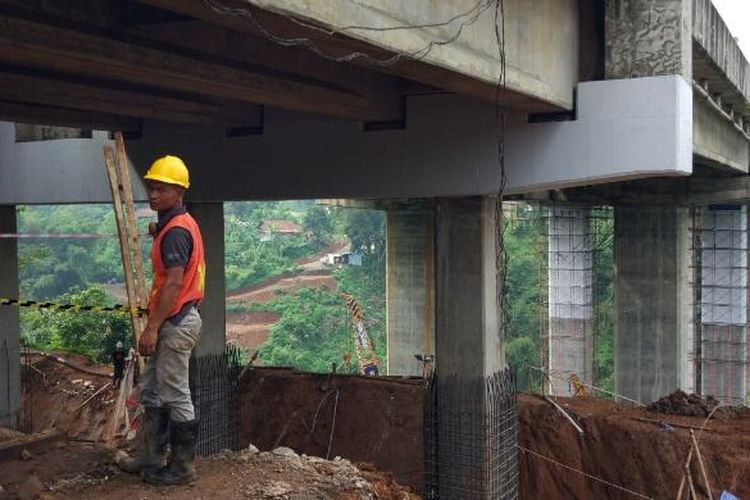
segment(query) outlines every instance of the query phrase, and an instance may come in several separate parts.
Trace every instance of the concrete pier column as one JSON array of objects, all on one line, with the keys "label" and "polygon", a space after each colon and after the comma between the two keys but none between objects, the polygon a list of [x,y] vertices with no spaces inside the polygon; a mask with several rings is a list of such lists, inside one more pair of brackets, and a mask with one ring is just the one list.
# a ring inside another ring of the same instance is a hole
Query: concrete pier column
[{"label": "concrete pier column", "polygon": [[428,471],[429,482],[436,485],[436,495],[440,498],[517,498],[514,457],[516,453],[515,412],[515,389],[510,378],[503,372],[505,365],[503,334],[499,328],[496,266],[497,262],[495,200],[490,198],[439,199],[436,214],[436,260],[437,264],[436,321],[436,390],[434,400],[434,424],[435,456],[428,460],[435,466]]},{"label": "concrete pier column", "polygon": [[649,403],[679,388],[689,392],[694,390],[692,355],[693,351],[693,314],[692,271],[690,263],[691,236],[689,210],[679,207],[620,206],[615,208],[615,240],[614,244],[615,276],[615,391],[643,403]]},{"label": "concrete pier column", "polygon": [[747,313],[748,273],[747,210],[745,205],[710,207],[703,212],[701,219],[700,237],[701,329],[697,347],[699,351],[701,391],[703,395],[712,395],[724,403],[737,404],[745,399],[747,392]]},{"label": "concrete pier column", "polygon": [[633,78],[666,75],[681,74],[688,82],[692,82],[692,17],[693,13],[691,0],[605,0],[605,34],[606,40],[605,79]]},{"label": "concrete pier column", "polygon": [[436,217],[436,248],[437,268],[436,327],[437,372],[440,377],[454,375],[467,376],[488,376],[505,368],[504,341],[498,329],[498,308],[496,279],[495,200],[487,197],[445,199],[438,202]]},{"label": "concrete pier column", "polygon": [[405,208],[389,209],[387,213],[386,313],[387,319],[388,359],[388,375],[407,376],[421,375],[423,367],[414,354],[435,354],[435,300],[434,219],[432,207],[424,208]]},{"label": "concrete pier column", "polygon": [[569,380],[573,374],[585,383],[593,384],[593,361],[594,353],[592,308],[593,248],[590,219],[590,210],[586,207],[559,204],[550,207],[548,226],[549,345],[548,354],[548,367],[555,377],[551,377],[551,391],[553,395],[574,396]]},{"label": "concrete pier column", "polygon": [[196,355],[201,356],[209,354],[220,354],[224,352],[226,339],[226,297],[224,267],[225,261],[224,220],[223,203],[189,203],[189,209],[201,228],[205,250],[206,266],[206,282],[205,297],[201,307],[201,315],[203,323],[201,337],[196,350]]},{"label": "concrete pier column", "polygon": [[[20,424],[21,393],[19,308],[0,305],[0,426],[15,428]],[[18,298],[19,294],[18,253],[17,239],[0,239],[0,297],[13,298]],[[16,206],[0,206],[0,233],[15,233],[17,228],[16,223]]]}]

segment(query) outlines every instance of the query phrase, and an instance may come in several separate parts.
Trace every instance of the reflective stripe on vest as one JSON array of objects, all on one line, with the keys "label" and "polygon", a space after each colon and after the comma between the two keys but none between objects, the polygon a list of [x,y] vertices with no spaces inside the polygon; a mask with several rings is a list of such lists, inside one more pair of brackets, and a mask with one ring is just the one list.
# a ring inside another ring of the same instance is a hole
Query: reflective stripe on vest
[{"label": "reflective stripe on vest", "polygon": [[205,282],[205,261],[203,241],[198,225],[191,215],[184,213],[171,218],[164,227],[160,230],[153,243],[151,251],[151,259],[154,278],[148,308],[149,314],[153,314],[157,306],[160,293],[166,280],[166,268],[162,259],[161,244],[164,236],[171,229],[177,227],[184,229],[191,235],[193,243],[192,252],[184,271],[182,285],[174,305],[169,314],[169,318],[178,313],[186,302],[196,301],[200,303],[204,296]]}]

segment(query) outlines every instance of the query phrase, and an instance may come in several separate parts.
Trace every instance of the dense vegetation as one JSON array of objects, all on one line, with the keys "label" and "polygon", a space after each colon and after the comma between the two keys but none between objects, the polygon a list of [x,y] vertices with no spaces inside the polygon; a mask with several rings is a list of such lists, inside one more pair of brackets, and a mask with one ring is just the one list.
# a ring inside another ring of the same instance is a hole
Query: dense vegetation
[{"label": "dense vegetation", "polygon": [[[338,290],[309,289],[280,293],[266,304],[232,304],[231,311],[269,310],[281,316],[262,348],[263,363],[294,366],[315,371],[329,371],[332,362],[340,366],[345,354],[350,354],[355,365],[351,318],[338,292],[353,294],[363,308],[369,333],[383,362],[386,355],[385,315],[385,219],[382,212],[319,206],[309,202],[251,202],[225,203],[226,282],[228,291],[255,285],[271,277],[297,270],[297,260],[321,250],[337,238],[348,238],[353,250],[363,253],[363,267],[344,267],[334,272]],[[505,241],[508,263],[506,277],[509,319],[506,348],[508,362],[517,366],[521,388],[539,388],[539,375],[526,367],[540,367],[540,338],[546,327],[545,291],[546,241],[542,215],[534,208],[526,206],[523,217],[510,218],[506,226]],[[112,301],[105,291],[107,284],[123,282],[118,240],[114,238],[20,241],[19,254],[22,298],[105,305]],[[36,347],[69,349],[105,360],[117,339],[130,343],[130,323],[124,314],[76,313],[23,309],[22,326],[25,337]],[[595,259],[596,372],[598,382],[606,387],[612,386],[612,288],[611,219],[604,213],[594,219]],[[116,230],[109,206],[40,206],[19,208],[19,232],[88,232],[114,235]],[[262,241],[259,229],[263,220],[291,220],[303,229],[301,233]]]}]

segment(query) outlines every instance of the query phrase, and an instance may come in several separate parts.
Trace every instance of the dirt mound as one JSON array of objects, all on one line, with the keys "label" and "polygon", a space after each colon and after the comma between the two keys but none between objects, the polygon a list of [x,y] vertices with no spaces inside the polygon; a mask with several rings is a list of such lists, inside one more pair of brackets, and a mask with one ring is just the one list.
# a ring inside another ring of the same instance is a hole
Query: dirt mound
[{"label": "dirt mound", "polygon": [[706,417],[720,404],[713,396],[709,396],[705,399],[694,393],[688,394],[683,391],[678,389],[672,393],[663,397],[647,406],[650,411],[666,414],[675,415],[701,417]]},{"label": "dirt mound", "polygon": [[[564,417],[545,401],[533,395],[519,395],[519,456],[522,498],[589,498],[630,499],[636,496],[612,485],[652,498],[675,498],[690,445],[690,428],[700,429],[706,419],[702,417],[671,416],[667,422],[672,424],[672,430],[666,430],[654,413],[643,408],[627,407],[609,401],[584,398],[558,398],[559,403],[579,419],[585,432],[581,436]],[[733,419],[709,420],[704,433],[696,432],[715,498],[724,489],[744,498],[750,497],[750,456],[747,452],[750,447],[750,414]],[[693,460],[693,479],[701,477],[697,465]],[[584,476],[580,472],[602,479],[610,485]]]},{"label": "dirt mound", "polygon": [[79,439],[90,440],[98,440],[101,436],[105,425],[115,406],[116,393],[112,390],[111,386],[105,387],[111,381],[111,368],[104,365],[98,365],[84,356],[71,353],[57,352],[49,355],[38,353],[32,354],[31,368],[22,375],[30,378],[25,382],[29,390],[25,392],[24,397],[29,399],[32,415],[33,432],[39,432],[50,429],[57,429]]}]

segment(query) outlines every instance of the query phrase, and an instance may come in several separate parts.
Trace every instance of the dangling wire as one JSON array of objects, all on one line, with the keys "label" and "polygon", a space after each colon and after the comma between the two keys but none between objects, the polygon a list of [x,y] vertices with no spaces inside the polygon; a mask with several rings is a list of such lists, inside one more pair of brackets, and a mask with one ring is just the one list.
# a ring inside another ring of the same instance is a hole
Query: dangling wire
[{"label": "dangling wire", "polygon": [[314,30],[330,36],[356,31],[364,31],[381,32],[446,27],[460,20],[462,21],[452,35],[446,39],[433,40],[416,50],[405,52],[399,52],[391,56],[382,58],[375,57],[363,52],[357,51],[337,56],[327,53],[317,46],[313,40],[307,37],[298,37],[288,38],[277,35],[266,28],[248,8],[230,7],[222,4],[217,0],[204,0],[205,4],[213,11],[218,14],[245,18],[257,32],[270,41],[281,46],[294,47],[298,46],[306,48],[321,57],[336,62],[351,62],[360,60],[370,65],[383,67],[390,66],[405,58],[420,60],[428,56],[435,47],[448,45],[456,41],[461,35],[466,27],[473,25],[483,13],[489,9],[496,0],[480,0],[468,10],[443,21],[416,25],[402,25],[386,27],[362,26],[353,25],[335,29],[327,29],[315,24],[301,20],[293,16],[277,13],[292,22],[306,29]]},{"label": "dangling wire", "polygon": [[495,203],[495,259],[498,302],[498,335],[502,340],[510,324],[510,312],[508,304],[506,282],[508,257],[505,245],[503,215],[503,197],[506,185],[505,150],[506,120],[506,101],[505,97],[506,85],[505,19],[505,9],[504,0],[495,0],[494,25],[494,30],[498,55],[499,67],[495,90],[494,110],[496,134],[496,149],[499,172],[499,181]]}]

